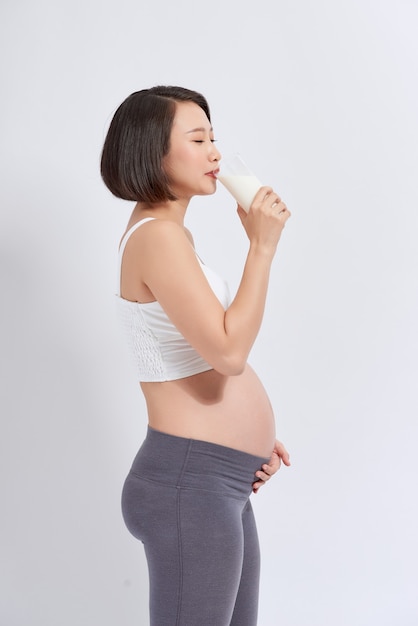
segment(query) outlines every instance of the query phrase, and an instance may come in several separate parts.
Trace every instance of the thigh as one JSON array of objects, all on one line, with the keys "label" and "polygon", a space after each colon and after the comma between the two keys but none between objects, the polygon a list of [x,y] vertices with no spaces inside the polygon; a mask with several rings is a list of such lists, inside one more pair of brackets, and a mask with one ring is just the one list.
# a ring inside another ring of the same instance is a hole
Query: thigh
[{"label": "thigh", "polygon": [[230,626],[256,626],[257,622],[259,587],[260,565],[260,554],[258,538],[255,520],[251,504],[249,500],[243,511],[242,520],[244,539],[244,552],[243,564],[240,583],[233,614]]},{"label": "thigh", "polygon": [[241,578],[244,554],[244,539],[242,523],[242,511],[246,501],[199,490],[185,490],[179,492],[179,536],[181,556],[181,596],[179,604],[179,626],[229,626],[232,617]]},{"label": "thigh", "polygon": [[181,596],[181,549],[178,519],[178,489],[174,486],[164,485],[129,474],[125,482],[122,495],[122,510],[124,521],[131,534],[143,543],[149,571],[150,614],[150,626],[174,626],[178,624],[177,618],[179,603]]},{"label": "thigh", "polygon": [[125,483],[122,501],[123,515],[128,528],[132,534],[143,542],[149,570],[150,588],[150,610],[151,626],[229,626],[233,613],[242,574],[244,555],[244,536],[242,522],[242,513],[246,503],[242,499],[230,497],[208,491],[167,486],[146,481],[131,475]]}]

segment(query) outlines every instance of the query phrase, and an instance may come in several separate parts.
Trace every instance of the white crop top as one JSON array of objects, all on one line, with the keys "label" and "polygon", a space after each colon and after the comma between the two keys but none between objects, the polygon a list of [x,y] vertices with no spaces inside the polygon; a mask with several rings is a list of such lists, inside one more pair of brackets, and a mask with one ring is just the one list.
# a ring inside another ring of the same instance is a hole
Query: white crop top
[{"label": "white crop top", "polygon": [[[211,365],[207,363],[185,339],[170,320],[160,304],[156,301],[145,303],[133,302],[120,297],[120,286],[118,292],[118,308],[123,328],[127,336],[130,349],[137,367],[140,382],[162,382],[183,378],[212,369]],[[230,299],[228,286],[226,282],[213,271],[202,263],[197,257],[204,273],[213,291],[225,309],[229,306]],[[123,254],[127,241],[134,231],[144,223],[157,218],[150,217],[140,221],[130,228],[123,238],[119,249],[119,284]]]}]

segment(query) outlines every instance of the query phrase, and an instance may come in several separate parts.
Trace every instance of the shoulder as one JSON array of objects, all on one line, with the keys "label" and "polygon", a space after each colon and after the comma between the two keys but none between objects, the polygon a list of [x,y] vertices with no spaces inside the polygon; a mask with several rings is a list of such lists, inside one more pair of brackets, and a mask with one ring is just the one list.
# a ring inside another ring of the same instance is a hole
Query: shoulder
[{"label": "shoulder", "polygon": [[[126,245],[135,248],[138,243],[142,247],[145,245],[154,243],[159,240],[191,240],[191,234],[185,229],[174,221],[160,218],[155,218],[145,222],[133,230],[133,231],[128,240]],[[134,228],[135,224],[129,227]],[[127,230],[129,233],[129,228]]]},{"label": "shoulder", "polygon": [[165,258],[171,263],[176,257],[185,255],[187,257],[194,253],[193,244],[193,240],[190,233],[179,224],[171,220],[158,218],[146,222],[134,231],[130,237],[126,245],[125,254],[135,261],[147,259],[151,261],[157,257],[161,260]]}]

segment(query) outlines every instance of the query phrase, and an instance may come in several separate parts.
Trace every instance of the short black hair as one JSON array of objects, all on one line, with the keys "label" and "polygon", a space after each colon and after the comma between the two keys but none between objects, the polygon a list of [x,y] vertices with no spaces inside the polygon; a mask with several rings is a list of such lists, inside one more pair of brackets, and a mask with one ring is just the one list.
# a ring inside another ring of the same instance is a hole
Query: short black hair
[{"label": "short black hair", "polygon": [[170,187],[170,180],[163,167],[163,159],[169,152],[171,131],[175,114],[177,102],[192,102],[201,107],[210,122],[210,111],[207,101],[200,93],[177,86],[157,86],[132,93],[118,108],[113,117],[105,140],[101,157],[101,175],[106,186],[116,197],[127,200],[151,203],[176,199]]}]

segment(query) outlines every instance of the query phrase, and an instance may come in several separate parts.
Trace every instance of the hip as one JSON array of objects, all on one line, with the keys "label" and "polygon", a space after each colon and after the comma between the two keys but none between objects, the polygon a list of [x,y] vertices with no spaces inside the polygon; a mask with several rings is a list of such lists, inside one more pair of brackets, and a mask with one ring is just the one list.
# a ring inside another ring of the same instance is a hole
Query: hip
[{"label": "hip", "polygon": [[251,493],[256,471],[260,469],[262,465],[268,461],[268,457],[258,456],[225,446],[205,441],[170,435],[148,427],[147,435],[132,464],[129,475],[144,480],[179,489],[211,491],[226,496],[247,499]]}]

